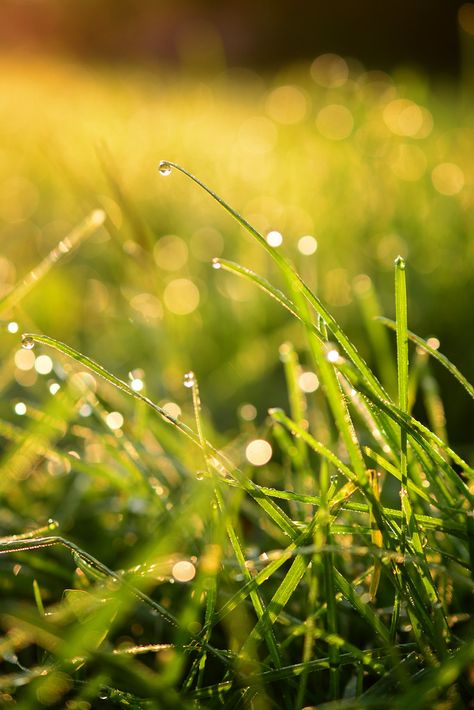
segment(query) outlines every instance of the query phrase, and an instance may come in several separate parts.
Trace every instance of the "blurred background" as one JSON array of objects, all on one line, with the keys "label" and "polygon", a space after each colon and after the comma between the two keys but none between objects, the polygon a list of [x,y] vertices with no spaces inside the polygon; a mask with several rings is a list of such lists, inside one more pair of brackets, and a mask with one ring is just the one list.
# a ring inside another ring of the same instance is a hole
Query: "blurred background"
[{"label": "blurred background", "polygon": [[[19,323],[17,332],[3,328],[2,417],[13,417],[11,401],[47,397],[53,374],[35,368],[35,359],[15,360],[21,330],[40,330],[83,350],[121,377],[134,372],[155,400],[187,409],[182,373],[193,368],[200,378],[205,408],[220,430],[235,431],[242,419],[263,422],[268,407],[286,404],[278,346],[289,338],[302,349],[302,333],[275,304],[241,280],[210,268],[212,258],[219,255],[238,261],[280,285],[268,256],[207,196],[178,173],[162,179],[155,168],[161,158],[177,161],[210,185],[291,258],[381,375],[385,364],[375,360],[363,315],[375,289],[383,315],[394,317],[393,259],[400,253],[408,260],[409,322],[413,331],[440,339],[441,349],[472,381],[474,377],[474,262],[473,181],[474,3],[437,0],[401,0],[397,3],[339,0],[329,3],[172,2],[145,0],[2,0],[0,7],[0,295],[5,295],[91,210],[100,206],[107,212],[107,224],[53,270],[5,320]],[[449,436],[467,456],[472,435],[472,405],[462,389],[434,365],[447,411]],[[422,401],[415,411],[423,418]]]}]

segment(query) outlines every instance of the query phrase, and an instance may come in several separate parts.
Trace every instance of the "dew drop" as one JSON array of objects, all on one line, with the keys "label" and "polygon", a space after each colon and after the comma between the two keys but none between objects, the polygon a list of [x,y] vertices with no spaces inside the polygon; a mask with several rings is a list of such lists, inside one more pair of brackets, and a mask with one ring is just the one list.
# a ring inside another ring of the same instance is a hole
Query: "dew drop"
[{"label": "dew drop", "polygon": [[404,270],[406,266],[405,261],[402,256],[398,256],[395,260],[395,264],[399,269]]},{"label": "dew drop", "polygon": [[172,168],[170,164],[166,161],[161,161],[159,165],[159,171],[160,175],[164,176],[168,176],[172,173]]},{"label": "dew drop", "polygon": [[205,477],[205,472],[201,470],[200,470],[196,472],[196,479],[199,481],[203,480]]},{"label": "dew drop", "polygon": [[29,336],[25,335],[23,335],[21,340],[21,344],[23,348],[29,350],[33,349],[35,344],[33,339]]},{"label": "dew drop", "polygon": [[191,371],[184,375],[184,386],[188,388],[192,388],[194,386],[195,382],[195,378],[194,373]]},{"label": "dew drop", "polygon": [[215,269],[220,269],[222,266],[220,261],[216,256],[212,261],[212,267]]},{"label": "dew drop", "polygon": [[55,530],[59,528],[59,522],[51,518],[48,521],[48,529],[52,531],[53,530]]}]

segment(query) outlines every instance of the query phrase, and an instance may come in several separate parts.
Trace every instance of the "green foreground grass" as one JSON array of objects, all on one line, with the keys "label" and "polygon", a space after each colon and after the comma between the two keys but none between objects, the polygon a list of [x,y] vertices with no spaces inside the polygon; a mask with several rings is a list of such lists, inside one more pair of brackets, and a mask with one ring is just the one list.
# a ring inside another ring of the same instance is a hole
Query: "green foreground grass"
[{"label": "green foreground grass", "polygon": [[[0,648],[3,659],[0,687],[2,704],[24,708],[285,708],[462,708],[472,703],[472,562],[474,547],[472,443],[460,435],[461,449],[448,443],[444,408],[436,378],[444,372],[471,408],[474,389],[433,337],[426,340],[410,331],[412,261],[391,253],[390,271],[384,265],[384,301],[395,319],[383,318],[370,277],[360,275],[351,293],[360,308],[356,333],[365,327],[368,337],[361,347],[333,313],[342,307],[340,297],[314,283],[314,261],[297,258],[288,246],[271,247],[258,220],[271,201],[260,203],[256,228],[197,178],[175,163],[163,163],[153,189],[157,200],[170,200],[170,220],[196,221],[195,206],[211,196],[212,225],[233,219],[239,228],[228,251],[235,261],[218,256],[197,285],[209,298],[188,314],[176,312],[176,300],[151,293],[167,259],[155,247],[147,205],[130,200],[106,169],[116,192],[96,201],[97,190],[82,188],[83,203],[95,211],[68,235],[52,242],[1,299],[5,356],[0,379],[5,395],[0,423],[2,512]],[[226,411],[236,392],[243,405],[238,424]],[[206,231],[193,240],[219,246],[216,232]],[[190,300],[193,274],[177,270]],[[84,306],[84,323],[69,296],[75,290]],[[465,263],[459,263],[455,273],[467,284],[470,275]],[[89,263],[75,251],[88,243]],[[443,283],[435,268],[425,279]],[[464,209],[468,199],[461,196],[453,209]],[[118,207],[126,228],[114,223]],[[418,187],[419,204],[430,196]],[[223,293],[213,284],[227,278]],[[391,241],[383,258],[401,242]],[[261,378],[264,392],[252,392]],[[356,159],[354,144],[344,152]]]}]

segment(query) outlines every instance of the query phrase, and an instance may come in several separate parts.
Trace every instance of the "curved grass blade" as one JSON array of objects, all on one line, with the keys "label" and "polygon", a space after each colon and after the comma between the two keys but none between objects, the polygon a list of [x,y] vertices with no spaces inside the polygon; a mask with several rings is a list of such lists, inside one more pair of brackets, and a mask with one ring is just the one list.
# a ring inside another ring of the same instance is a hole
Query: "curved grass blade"
[{"label": "curved grass blade", "polygon": [[[0,555],[27,551],[49,547],[58,546],[65,547],[72,555],[75,562],[80,564],[98,579],[110,578],[126,589],[156,612],[173,627],[180,628],[179,622],[173,614],[134,585],[130,584],[123,576],[113,571],[104,564],[69,540],[59,536],[49,536],[20,540],[11,540],[0,544]],[[222,661],[226,666],[230,663],[229,659],[207,643],[203,643],[199,636],[188,631],[186,633],[199,645],[203,645],[207,650]]]},{"label": "curved grass blade", "polygon": [[[50,346],[84,366],[121,391],[134,398],[143,402],[161,416],[166,421],[186,436],[196,447],[201,448],[199,437],[192,429],[178,419],[173,417],[147,397],[139,392],[133,391],[128,384],[111,373],[98,363],[67,345],[47,335],[25,333],[22,340],[31,343],[40,343]],[[299,532],[291,520],[281,508],[256,488],[255,484],[219,452],[214,449],[210,443],[205,443],[216,464],[220,475],[222,466],[225,468],[226,474],[234,475],[246,492],[251,495],[281,530],[292,540],[298,536]]]},{"label": "curved grass blade", "polygon": [[161,161],[159,168],[162,175],[169,175],[173,169],[180,171],[206,192],[228,212],[271,256],[293,289],[302,293],[326,324],[351,360],[365,378],[372,389],[380,396],[388,397],[382,386],[358,352],[341,327],[319,299],[314,294],[287,259],[279,252],[268,244],[264,237],[232,207],[203,182],[180,165],[169,161]]},{"label": "curved grass blade", "polygon": [[[459,382],[463,386],[470,396],[474,399],[474,387],[448,358],[430,345],[429,342],[407,329],[407,337],[418,346],[428,353],[445,367]],[[380,323],[395,331],[396,328],[396,323],[392,320],[381,316],[376,318]]]}]

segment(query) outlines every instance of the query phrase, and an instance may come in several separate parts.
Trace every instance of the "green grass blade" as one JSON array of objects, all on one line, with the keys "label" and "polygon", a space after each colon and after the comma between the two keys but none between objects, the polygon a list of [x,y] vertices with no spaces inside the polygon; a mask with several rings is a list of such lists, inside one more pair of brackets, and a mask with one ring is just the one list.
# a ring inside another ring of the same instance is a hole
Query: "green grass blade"
[{"label": "green grass blade", "polygon": [[262,235],[232,207],[198,178],[178,164],[168,161],[161,161],[159,168],[162,175],[169,175],[173,169],[180,171],[206,192],[226,210],[270,255],[293,288],[300,291],[327,325],[348,356],[366,379],[370,387],[380,396],[387,396],[379,382],[335,319],[319,299],[312,292],[292,266],[277,250],[270,246]]},{"label": "green grass blade", "polygon": [[[472,398],[474,398],[474,387],[448,358],[429,344],[429,342],[412,332],[408,330],[407,333],[408,338],[419,347],[432,356],[436,360],[442,364],[458,381],[465,389]],[[384,325],[394,330],[396,329],[396,323],[393,321],[385,317],[378,317],[377,320]]]},{"label": "green grass blade", "polygon": [[[408,413],[408,349],[407,324],[406,267],[405,262],[400,255],[395,261],[395,289],[396,311],[397,359],[398,393],[398,404],[400,411],[404,413]],[[406,428],[400,427],[400,441],[401,505],[404,515],[402,529],[402,538],[401,547],[404,552],[406,540],[412,525],[412,513],[408,485],[407,436]]]}]

